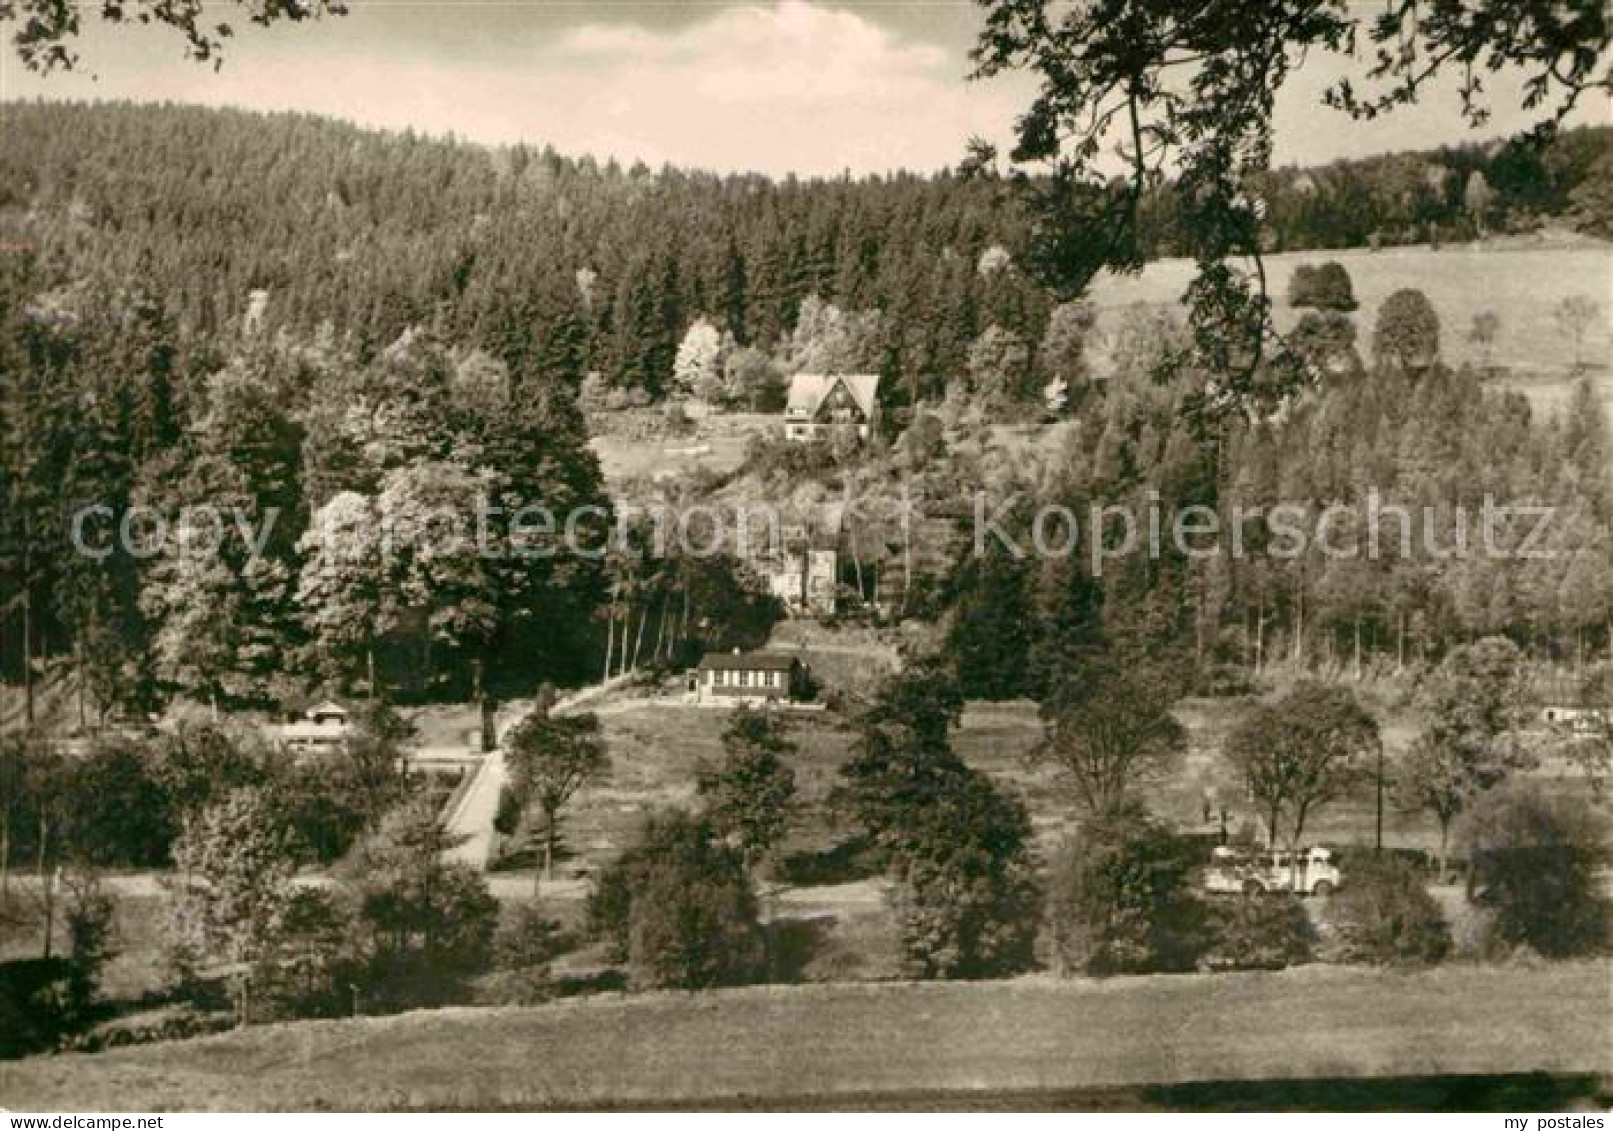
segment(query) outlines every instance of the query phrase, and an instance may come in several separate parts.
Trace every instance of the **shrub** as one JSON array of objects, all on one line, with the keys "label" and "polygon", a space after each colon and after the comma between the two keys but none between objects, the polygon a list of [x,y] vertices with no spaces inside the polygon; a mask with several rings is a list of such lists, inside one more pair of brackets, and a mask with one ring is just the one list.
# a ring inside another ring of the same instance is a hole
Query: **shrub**
[{"label": "shrub", "polygon": [[665,413],[664,422],[667,433],[674,437],[684,437],[694,434],[697,429],[695,422],[691,419],[685,407],[679,403],[673,403]]},{"label": "shrub", "polygon": [[946,454],[946,446],[944,425],[939,417],[931,412],[920,411],[915,413],[912,422],[902,436],[900,443],[908,466],[914,470],[920,470]]},{"label": "shrub", "polygon": [[71,836],[77,854],[92,863],[110,866],[160,867],[168,863],[172,843],[178,832],[178,821],[172,803],[156,774],[155,755],[149,745],[131,739],[116,737],[99,739],[93,744],[68,784],[72,792]]},{"label": "shrub", "polygon": [[524,810],[520,794],[507,782],[501,787],[493,824],[494,829],[502,836],[507,837],[512,836],[518,829]]},{"label": "shrub", "polygon": [[1190,892],[1191,856],[1184,842],[1137,810],[1091,820],[1062,846],[1053,868],[1048,899],[1047,944],[1054,965],[1062,971],[1077,970],[1097,975],[1189,970],[1195,966],[1202,943],[1203,906]]},{"label": "shrub", "polygon": [[836,455],[828,439],[822,435],[803,441],[790,440],[780,433],[767,433],[757,432],[750,437],[746,446],[744,471],[766,478],[777,475],[799,479],[815,477],[832,470],[836,465]]},{"label": "shrub", "polygon": [[907,858],[895,872],[899,881],[891,896],[900,929],[904,974],[921,978],[980,978],[1004,976],[1024,971],[1033,965],[1040,892],[1030,868],[1023,859],[989,860],[974,852],[954,856]]},{"label": "shrub", "polygon": [[66,1041],[63,1047],[77,1052],[96,1052],[111,1048],[183,1039],[227,1031],[235,1025],[235,1018],[228,1012],[199,1010],[189,1005],[169,1005],[152,1010],[107,1020],[89,1030]]},{"label": "shrub", "polygon": [[440,826],[435,809],[415,801],[396,810],[355,850],[347,871],[368,1000],[383,1008],[405,1008],[462,999],[469,979],[487,969],[499,910],[481,874],[463,865],[445,862],[442,855],[454,842]]},{"label": "shrub", "polygon": [[1374,331],[1373,354],[1378,363],[1405,372],[1421,372],[1433,364],[1440,353],[1440,326],[1437,314],[1424,293],[1414,289],[1402,289],[1391,294],[1379,309]]},{"label": "shrub", "polygon": [[69,902],[64,917],[68,937],[71,974],[68,984],[67,1009],[79,1024],[87,1023],[94,1007],[103,970],[116,954],[113,945],[116,935],[114,902],[101,889],[94,874],[78,873],[68,879]]},{"label": "shrub", "polygon": [[244,788],[233,791],[197,814],[174,846],[176,872],[163,880],[169,895],[163,907],[170,954],[181,989],[196,1001],[211,1000],[214,981],[228,979],[239,1023],[250,1022],[253,993],[248,972],[273,949],[293,893],[294,857],[292,838],[275,803],[264,789]]},{"label": "shrub", "polygon": [[72,1029],[68,1000],[73,973],[71,961],[61,957],[18,960],[0,963],[0,1059],[20,1057],[51,1048]]},{"label": "shrub", "polygon": [[739,984],[752,980],[762,968],[763,944],[754,895],[741,855],[716,839],[709,823],[679,812],[651,820],[640,843],[607,871],[590,903],[590,920],[596,933],[609,941],[618,960],[625,960],[634,986],[690,989]]},{"label": "shrub", "polygon": [[1314,952],[1316,933],[1300,900],[1290,893],[1254,898],[1220,900],[1211,905],[1206,926],[1205,947],[1200,964],[1206,968],[1220,970],[1277,969],[1310,960]]},{"label": "shrub", "polygon": [[570,941],[559,922],[545,916],[537,903],[524,903],[506,907],[501,914],[493,945],[495,960],[498,966],[505,969],[523,969],[546,968],[550,961],[566,949]]},{"label": "shrub", "polygon": [[572,947],[573,941],[558,922],[545,916],[536,902],[504,907],[493,943],[496,970],[476,983],[475,1001],[485,1005],[535,1005],[551,1000],[561,993],[563,980],[551,977],[551,961]]},{"label": "shrub", "polygon": [[1312,306],[1317,286],[1317,267],[1308,263],[1302,263],[1296,266],[1290,277],[1288,299],[1290,306],[1297,308]]},{"label": "shrub", "polygon": [[1412,862],[1392,856],[1362,860],[1351,867],[1348,882],[1329,907],[1330,917],[1339,934],[1343,960],[1376,964],[1423,964],[1439,962],[1451,951],[1451,934],[1439,906],[1423,885],[1422,873]]},{"label": "shrub", "polygon": [[343,1016],[356,1012],[361,1003],[354,1000],[355,987],[363,980],[350,944],[351,919],[333,893],[320,889],[300,887],[291,892],[267,951],[254,965],[252,977],[253,1019],[260,1021]]},{"label": "shrub", "polygon": [[1586,802],[1577,798],[1551,798],[1530,787],[1503,787],[1488,793],[1473,813],[1464,834],[1471,861],[1470,884],[1476,904],[1492,910],[1490,949],[1528,946],[1545,957],[1563,957],[1596,952],[1607,947],[1610,921],[1609,906],[1600,889],[1598,873],[1609,857],[1602,823]]},{"label": "shrub", "polygon": [[1313,278],[1309,305],[1322,310],[1347,313],[1357,309],[1351,278],[1343,265],[1335,261],[1328,261],[1317,268]]}]

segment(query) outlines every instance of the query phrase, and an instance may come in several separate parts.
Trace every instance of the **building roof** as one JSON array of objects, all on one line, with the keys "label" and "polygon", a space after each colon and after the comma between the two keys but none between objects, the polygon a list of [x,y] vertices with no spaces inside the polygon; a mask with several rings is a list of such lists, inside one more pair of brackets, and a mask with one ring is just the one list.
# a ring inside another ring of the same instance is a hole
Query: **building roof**
[{"label": "building roof", "polygon": [[862,413],[871,419],[875,409],[879,378],[877,374],[829,375],[808,374],[796,374],[791,379],[786,410],[786,416],[814,417],[823,401],[837,384],[843,384]]},{"label": "building roof", "polygon": [[708,653],[700,661],[699,670],[789,671],[800,661],[794,656],[778,653],[756,652]]},{"label": "building roof", "polygon": [[350,710],[347,706],[332,699],[326,699],[307,708],[303,716],[311,719],[321,715],[339,715],[345,717],[351,714]]}]

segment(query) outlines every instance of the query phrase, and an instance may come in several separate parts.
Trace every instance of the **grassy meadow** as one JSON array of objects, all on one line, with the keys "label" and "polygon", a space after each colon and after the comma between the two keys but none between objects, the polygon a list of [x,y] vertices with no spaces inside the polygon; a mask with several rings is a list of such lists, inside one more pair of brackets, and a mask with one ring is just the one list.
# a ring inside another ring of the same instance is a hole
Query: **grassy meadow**
[{"label": "grassy meadow", "polygon": [[[722,758],[721,735],[730,717],[726,711],[692,706],[672,697],[619,703],[601,711],[601,722],[613,761],[610,781],[579,796],[568,815],[568,840],[577,857],[572,866],[591,873],[609,862],[632,838],[647,813],[663,806],[693,804],[696,768]],[[1021,798],[1031,813],[1041,849],[1051,850],[1069,826],[1076,810],[1073,794],[1054,766],[1035,763],[1031,755],[1042,734],[1036,704],[1026,701],[969,704],[953,740],[962,757]],[[1189,698],[1174,709],[1189,735],[1189,751],[1175,774],[1147,786],[1143,794],[1151,810],[1184,830],[1210,832],[1220,822],[1205,823],[1203,812],[1207,795],[1215,809],[1228,808],[1231,829],[1255,816],[1227,775],[1220,752],[1225,738],[1248,708],[1248,700]],[[825,804],[855,741],[855,728],[832,712],[792,713],[792,736],[799,749],[794,761],[802,805],[785,852],[825,851],[845,836]],[[1376,804],[1369,791],[1325,807],[1312,817],[1305,839],[1331,845],[1372,844]],[[1413,737],[1419,720],[1403,703],[1395,682],[1367,682],[1357,690],[1381,719],[1389,767]],[[1431,850],[1437,846],[1437,828],[1423,815],[1402,813],[1388,802],[1385,813],[1385,841],[1390,847]],[[1537,773],[1551,788],[1582,789],[1582,780],[1553,761]]]},{"label": "grassy meadow", "polygon": [[[1565,298],[1585,295],[1600,306],[1600,316],[1583,339],[1582,359],[1613,416],[1613,245],[1577,240],[1559,247],[1518,240],[1482,244],[1448,244],[1436,251],[1425,246],[1390,248],[1375,252],[1366,249],[1320,250],[1277,254],[1264,259],[1280,330],[1290,328],[1301,314],[1286,303],[1289,280],[1296,266],[1336,260],[1349,271],[1360,308],[1355,315],[1362,355],[1370,353],[1371,330],[1384,298],[1400,288],[1418,288],[1428,296],[1441,320],[1443,354],[1453,364],[1495,365],[1511,371],[1501,382],[1527,394],[1537,409],[1549,413],[1560,405],[1573,385],[1574,343],[1559,327],[1552,313]],[[1100,328],[1131,303],[1171,304],[1178,303],[1196,269],[1190,260],[1171,259],[1152,262],[1136,277],[1103,276],[1093,287],[1092,298],[1100,313]],[[1493,311],[1501,321],[1491,356],[1468,339],[1475,314]]]},{"label": "grassy meadow", "polygon": [[1227,1081],[1429,1077],[1497,1073],[1605,1074],[1613,1062],[1613,1039],[1602,1012],[1585,1006],[1607,993],[1611,969],[1605,961],[1526,968],[1450,966],[1414,973],[1312,966],[1274,973],[1157,976],[1096,981],[1028,977],[1005,982],[763,987],[698,994],[603,995],[531,1008],[447,1009],[390,1017],[263,1027],[191,1041],[0,1064],[0,1104],[25,1110],[316,1109],[440,1110],[692,1104],[854,1103],[862,1096],[917,1094],[945,1103],[1064,1094],[1072,1090]]}]

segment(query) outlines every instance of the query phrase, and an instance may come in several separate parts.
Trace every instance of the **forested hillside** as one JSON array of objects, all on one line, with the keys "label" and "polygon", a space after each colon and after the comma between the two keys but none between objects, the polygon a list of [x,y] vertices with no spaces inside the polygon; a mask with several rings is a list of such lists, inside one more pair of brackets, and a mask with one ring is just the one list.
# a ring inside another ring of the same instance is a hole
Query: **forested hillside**
[{"label": "forested hillside", "polygon": [[[267,322],[308,334],[325,324],[367,357],[414,325],[496,354],[518,374],[534,370],[571,380],[597,370],[613,385],[658,397],[671,381],[675,351],[690,322],[702,315],[740,342],[769,349],[793,329],[801,302],[814,293],[844,312],[878,312],[849,361],[885,373],[890,397],[929,396],[964,367],[970,343],[993,324],[1035,345],[1045,330],[1052,298],[1016,271],[999,269],[1002,247],[1017,259],[1029,232],[1002,183],[943,174],[801,183],[607,165],[532,148],[499,149],[369,132],[330,120],[173,107],[8,104],[0,163],[0,208],[11,236],[39,245],[41,278],[48,287],[94,279],[139,287],[202,348],[242,317],[249,291],[268,291]],[[1275,171],[1261,188],[1274,248],[1362,246],[1525,227],[1551,215],[1607,232],[1612,130],[1568,132],[1545,150],[1495,144]],[[1173,253],[1173,218],[1156,201],[1144,225],[1154,254]]]},{"label": "forested hillside", "polygon": [[[1017,563],[969,563],[944,590],[961,608],[956,641],[998,692],[1021,692],[1061,649],[1103,638],[1178,657],[1269,659],[1279,635],[1296,658],[1329,652],[1344,638],[1402,656],[1464,636],[1502,630],[1562,652],[1603,637],[1608,611],[1606,444],[1596,411],[1549,423],[1438,364],[1367,371],[1338,317],[1310,324],[1319,358],[1352,358],[1342,379],[1272,420],[1207,436],[1183,409],[1203,382],[1151,380],[1175,325],[1143,319],[1116,338],[1109,392],[1083,386],[1085,314],[1019,270],[1028,230],[1002,181],[944,175],[802,183],[608,166],[527,148],[500,149],[368,132],[327,120],[174,107],[7,105],[0,160],[0,367],[5,515],[0,661],[8,678],[70,669],[98,703],[152,703],[174,692],[224,705],[280,705],[327,678],[344,687],[389,683],[429,695],[529,691],[536,679],[593,675],[602,648],[662,658],[756,638],[767,618],[725,558],[638,569],[618,561],[383,553],[375,531],[425,525],[442,508],[473,514],[474,500],[541,501],[555,511],[607,502],[579,409],[657,401],[673,390],[765,408],[786,369],[880,370],[891,440],[919,402],[950,405],[947,432],[915,433],[937,496],[954,505],[977,485],[1024,486],[1070,504],[1162,495],[1171,503],[1357,500],[1369,483],[1447,508],[1494,493],[1568,507],[1554,564],[1456,564],[1431,558],[1401,568],[1308,559],[1239,570],[1170,553],[1095,577]],[[1273,245],[1292,248],[1528,226],[1546,215],[1605,231],[1610,131],[1568,133],[1542,153],[1477,148],[1276,173],[1268,187]],[[1082,423],[1065,465],[1003,476],[946,447],[969,410],[1021,423],[1037,414],[1046,381],[1062,379]],[[199,558],[173,539],[158,553],[87,556],[71,547],[74,517],[88,504],[107,507],[83,533],[101,547],[131,507],[176,529],[198,504],[227,508],[261,543]],[[910,466],[876,453],[788,471],[831,479]],[[524,537],[505,517],[487,535],[506,550]],[[1170,217],[1154,216],[1156,251],[1170,251]]]},{"label": "forested hillside", "polygon": [[[1492,634],[1509,635],[1535,657],[1578,663],[1601,652],[1613,632],[1613,456],[1605,416],[1589,383],[1582,380],[1562,414],[1538,419],[1522,395],[1488,390],[1471,369],[1455,370],[1437,361],[1412,371],[1379,354],[1369,366],[1359,361],[1270,419],[1232,418],[1209,437],[1197,433],[1182,413],[1190,378],[1161,387],[1150,379],[1154,360],[1181,328],[1139,312],[1121,333],[1132,359],[1085,412],[1061,454],[1040,467],[988,483],[996,500],[1018,491],[1023,502],[1000,525],[1012,546],[1033,546],[1035,507],[1061,506],[1081,521],[1080,542],[1066,557],[1014,556],[1009,545],[989,538],[985,557],[969,560],[956,578],[953,640],[969,691],[987,698],[1045,694],[1061,675],[1105,655],[1158,662],[1208,691],[1227,675],[1286,661],[1358,673],[1379,664],[1401,667],[1438,657],[1453,645]],[[1131,515],[1136,550],[1094,561],[1094,539],[1112,548],[1123,540],[1122,521],[1093,522],[1108,507]],[[1159,515],[1158,554],[1147,550],[1149,515]],[[1420,348],[1438,358],[1438,324]],[[1043,533],[1058,546],[1066,527],[1055,521]],[[1192,516],[1186,537],[1172,531],[1178,516]]]}]

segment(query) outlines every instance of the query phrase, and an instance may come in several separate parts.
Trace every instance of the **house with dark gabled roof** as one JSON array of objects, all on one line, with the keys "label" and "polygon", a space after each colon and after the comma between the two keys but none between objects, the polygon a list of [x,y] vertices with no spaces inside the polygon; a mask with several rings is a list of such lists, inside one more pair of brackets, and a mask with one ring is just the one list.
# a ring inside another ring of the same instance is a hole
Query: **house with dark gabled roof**
[{"label": "house with dark gabled roof", "polygon": [[875,374],[840,375],[797,374],[791,379],[784,416],[786,438],[806,442],[841,426],[853,427],[860,438],[867,439],[877,421],[879,376]]},{"label": "house with dark gabled roof", "polygon": [[737,649],[729,653],[709,653],[701,661],[694,674],[694,699],[697,704],[713,706],[736,706],[742,703],[757,704],[789,701],[803,689],[804,666],[796,656],[766,651],[743,652]]}]

